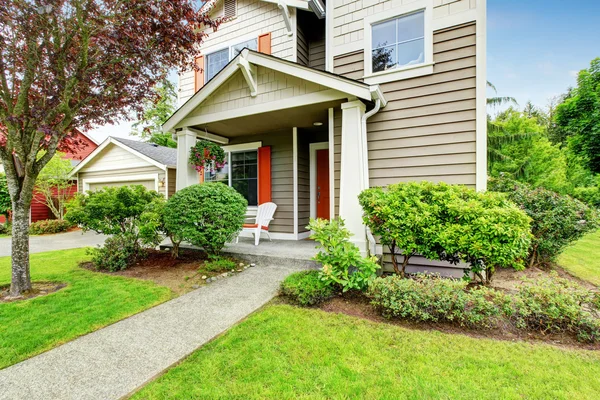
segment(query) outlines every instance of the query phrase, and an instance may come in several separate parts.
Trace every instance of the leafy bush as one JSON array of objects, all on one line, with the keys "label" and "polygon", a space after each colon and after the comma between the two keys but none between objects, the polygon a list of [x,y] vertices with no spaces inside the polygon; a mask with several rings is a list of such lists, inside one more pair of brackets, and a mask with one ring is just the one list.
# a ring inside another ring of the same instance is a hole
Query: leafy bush
[{"label": "leafy bush", "polygon": [[53,234],[67,231],[67,230],[73,226],[70,222],[63,220],[41,220],[30,224],[30,234],[35,235],[49,234]]},{"label": "leafy bush", "polygon": [[165,222],[165,210],[167,206],[167,201],[162,196],[147,204],[144,210],[140,216],[138,225],[140,238],[143,244],[151,246],[159,245],[163,239],[163,234],[171,240],[172,244],[171,254],[173,258],[178,258],[179,254],[179,249],[182,239],[177,233],[169,229]]},{"label": "leafy bush", "polygon": [[211,255],[204,263],[201,269],[210,272],[217,272],[226,270],[229,271],[237,268],[237,264],[233,261],[224,257],[216,255]]},{"label": "leafy bush", "polygon": [[218,254],[226,242],[232,240],[242,227],[245,217],[247,202],[236,190],[221,183],[208,182],[203,184],[193,185],[176,192],[167,202],[167,206],[164,210],[164,224],[167,230],[182,239],[202,248],[209,254]]},{"label": "leafy bush", "polygon": [[518,292],[513,298],[508,317],[515,322],[517,327],[523,329],[538,330],[544,332],[568,332],[576,334],[579,340],[590,342],[600,340],[600,322],[598,294],[591,292],[573,281],[558,277],[554,272],[550,277],[538,279],[534,281],[528,280],[518,288]]},{"label": "leafy bush", "polygon": [[11,233],[12,228],[9,222],[4,222],[6,223],[0,223],[0,234],[5,235],[10,235]]},{"label": "leafy bush", "polygon": [[476,288],[470,291],[465,290],[468,283],[463,280],[446,279],[433,275],[420,274],[410,279],[404,279],[399,276],[393,276],[375,279],[368,289],[368,296],[372,299],[372,303],[382,310],[385,317],[405,318],[417,321],[438,322],[451,322],[470,327],[492,327],[496,325],[503,312],[502,304],[507,302],[501,293],[485,287]]},{"label": "leafy bush", "polygon": [[122,234],[117,234],[106,239],[103,247],[94,248],[89,251],[92,257],[92,261],[96,269],[114,272],[126,269],[130,267],[145,256],[145,251],[139,245],[135,239],[131,237],[132,233],[126,233]]},{"label": "leafy bush", "polygon": [[[496,268],[501,267],[523,268],[523,263],[530,243],[529,218],[504,196],[496,193],[481,193],[463,186],[423,181],[393,184],[386,189],[380,188],[370,188],[360,193],[359,200],[364,212],[364,221],[390,250],[395,271],[404,277],[406,265],[412,256],[419,254],[429,259],[445,260],[456,264],[461,261],[468,263],[471,271],[482,280],[490,281]],[[397,256],[403,256],[400,268],[398,265]]]},{"label": "leafy bush", "polygon": [[574,188],[572,193],[573,197],[581,201],[590,206],[600,209],[600,186],[591,186],[589,187],[580,187]]},{"label": "leafy bush", "polygon": [[310,306],[317,305],[333,297],[335,292],[334,287],[321,279],[321,274],[317,271],[302,271],[290,275],[281,283],[281,293],[296,303],[303,306]]},{"label": "leafy bush", "polygon": [[353,289],[360,290],[365,290],[379,268],[376,256],[362,257],[357,246],[350,242],[351,233],[345,227],[342,219],[337,218],[331,221],[322,219],[312,220],[307,228],[313,231],[311,238],[319,242],[321,251],[313,258],[322,264],[321,278],[329,283],[341,286],[343,292]]},{"label": "leafy bush", "polygon": [[148,204],[163,196],[154,191],[149,191],[141,185],[131,185],[133,186],[109,187],[93,192],[79,193],[68,203],[67,208],[66,220],[75,225],[79,225],[84,231],[91,230],[108,235],[114,234],[133,233],[137,231],[140,216]]},{"label": "leafy bush", "polygon": [[587,233],[598,228],[599,221],[598,212],[579,201],[568,196],[559,194],[542,188],[534,189],[524,184],[504,178],[491,179],[489,183],[489,190],[503,192],[532,218],[531,230],[533,237],[529,251],[529,266],[535,266],[548,263],[561,253],[567,245],[577,240]]}]

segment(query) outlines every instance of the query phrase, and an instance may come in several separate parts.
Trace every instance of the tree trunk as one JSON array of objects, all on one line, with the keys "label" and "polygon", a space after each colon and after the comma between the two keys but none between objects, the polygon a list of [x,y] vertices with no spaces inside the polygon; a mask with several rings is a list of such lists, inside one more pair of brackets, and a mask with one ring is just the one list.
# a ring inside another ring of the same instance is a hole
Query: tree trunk
[{"label": "tree trunk", "polygon": [[10,296],[19,296],[25,292],[30,291],[32,287],[31,283],[29,257],[29,206],[20,200],[19,202],[13,202],[12,223],[12,277],[10,291]]}]

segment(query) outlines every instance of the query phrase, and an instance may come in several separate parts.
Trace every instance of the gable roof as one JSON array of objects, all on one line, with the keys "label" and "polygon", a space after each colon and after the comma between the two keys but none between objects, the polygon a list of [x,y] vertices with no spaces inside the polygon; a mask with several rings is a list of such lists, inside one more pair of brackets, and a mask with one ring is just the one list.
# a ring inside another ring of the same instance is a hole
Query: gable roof
[{"label": "gable roof", "polygon": [[164,170],[168,168],[176,168],[177,160],[177,149],[161,146],[151,143],[142,142],[133,140],[114,137],[108,137],[105,141],[71,171],[70,176],[74,175],[97,156],[111,143],[143,159],[153,165]]},{"label": "gable roof", "polygon": [[257,65],[313,82],[363,100],[370,101],[381,99],[382,108],[387,104],[379,85],[371,85],[329,72],[315,69],[270,55],[261,53],[245,48],[220,71],[178,109],[169,118],[162,126],[164,133],[172,130],[189,114],[213,93],[234,74],[239,70],[239,65],[250,64]]}]

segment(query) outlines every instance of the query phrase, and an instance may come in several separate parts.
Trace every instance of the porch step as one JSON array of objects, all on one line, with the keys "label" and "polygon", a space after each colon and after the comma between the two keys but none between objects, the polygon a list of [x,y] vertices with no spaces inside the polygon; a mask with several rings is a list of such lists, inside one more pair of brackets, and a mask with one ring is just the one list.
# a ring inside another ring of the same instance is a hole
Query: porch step
[{"label": "porch step", "polygon": [[[239,243],[227,243],[222,252],[223,255],[232,257],[248,263],[252,263],[264,266],[271,265],[275,266],[311,269],[319,269],[321,265],[312,259],[317,253],[315,242],[310,240],[292,241],[285,240],[261,241],[258,246],[254,246],[254,240],[249,238],[240,238]],[[202,251],[201,248],[188,244],[182,243],[180,247],[182,249]],[[161,250],[169,249],[173,246],[167,241],[160,245]]]}]

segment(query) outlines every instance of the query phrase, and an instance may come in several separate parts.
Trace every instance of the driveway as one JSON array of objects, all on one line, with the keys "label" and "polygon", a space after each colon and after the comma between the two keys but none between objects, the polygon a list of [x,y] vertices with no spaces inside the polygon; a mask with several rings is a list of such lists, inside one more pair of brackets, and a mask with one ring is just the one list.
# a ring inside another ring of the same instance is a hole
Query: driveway
[{"label": "driveway", "polygon": [[[30,236],[30,253],[36,253],[56,250],[60,250],[85,247],[93,247],[103,244],[107,236],[98,234],[90,231],[83,233],[79,230],[65,233],[49,235],[35,236]],[[0,238],[0,256],[11,256],[11,237]]]}]

